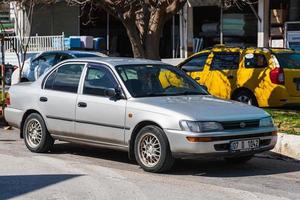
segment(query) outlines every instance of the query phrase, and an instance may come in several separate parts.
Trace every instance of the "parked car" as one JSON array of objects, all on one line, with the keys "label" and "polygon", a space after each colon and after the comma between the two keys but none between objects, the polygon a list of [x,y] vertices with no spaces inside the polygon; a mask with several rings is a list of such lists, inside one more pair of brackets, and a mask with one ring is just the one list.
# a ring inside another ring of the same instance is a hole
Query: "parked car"
[{"label": "parked car", "polygon": [[231,99],[256,106],[265,107],[278,107],[296,104],[300,105],[300,53],[293,50],[287,49],[246,48],[244,49],[235,47],[217,46],[213,48],[204,50],[192,56],[177,66],[200,83],[206,86],[211,94],[224,99]]},{"label": "parked car", "polygon": [[205,89],[179,69],[158,61],[124,58],[89,58],[68,60],[58,64],[33,83],[23,83],[12,86],[9,90],[8,106],[5,110],[6,121],[13,126],[20,128],[20,135],[24,140],[28,149],[33,152],[48,152],[52,147],[55,139],[78,143],[102,146],[127,151],[130,158],[135,158],[139,164],[144,170],[152,172],[161,172],[169,169],[172,165],[175,158],[189,158],[205,156],[222,157],[233,162],[244,162],[252,158],[254,154],[270,150],[275,146],[277,135],[271,116],[261,109],[237,102],[218,99],[208,94]]},{"label": "parked car", "polygon": [[[5,75],[4,79],[5,81],[5,85],[9,86],[10,84],[11,86],[11,77],[13,72],[17,67],[10,64],[6,64],[5,67]],[[2,80],[2,72],[0,67],[0,80]]]},{"label": "parked car", "polygon": [[[35,56],[26,60],[23,68],[21,78],[21,82],[34,81],[40,76],[47,70],[51,68],[51,67],[64,60],[73,58],[94,57],[107,57],[107,55],[100,53],[96,52],[82,51],[73,51],[68,50],[64,51],[48,51],[38,54]],[[16,70],[16,71],[13,76],[14,78],[14,82],[18,81],[19,74],[19,70]]]}]

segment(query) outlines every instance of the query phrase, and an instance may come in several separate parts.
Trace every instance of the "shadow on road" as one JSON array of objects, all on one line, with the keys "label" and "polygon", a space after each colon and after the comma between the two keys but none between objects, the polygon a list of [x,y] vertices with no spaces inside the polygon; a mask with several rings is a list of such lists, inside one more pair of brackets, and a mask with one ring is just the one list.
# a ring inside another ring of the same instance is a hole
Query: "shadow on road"
[{"label": "shadow on road", "polygon": [[10,199],[27,193],[32,192],[51,185],[81,176],[83,175],[65,174],[47,174],[45,175],[18,175],[4,176],[0,176],[0,199]]},{"label": "shadow on road", "polygon": [[[184,160],[178,159],[175,163],[173,168],[167,173],[170,175],[189,175],[211,177],[240,177],[253,176],[266,175],[279,174],[300,171],[300,161],[287,161],[282,159],[282,155],[274,153],[268,153],[266,154],[259,154],[254,158],[247,163],[238,165],[236,164],[230,164],[221,159],[214,159],[188,160]],[[137,165],[135,161],[129,160],[126,152],[111,150],[68,143],[61,143],[54,146],[53,154],[69,154],[90,157],[98,159],[102,159],[112,161],[133,165]],[[113,168],[118,168],[120,165],[114,165]],[[97,163],[97,164],[101,165],[101,162]]]},{"label": "shadow on road", "polygon": [[293,160],[287,161],[283,159],[282,155],[275,153],[268,153],[266,154],[258,154],[251,160],[246,163],[242,164],[231,164],[220,159],[218,160],[178,160],[175,164],[170,174],[179,175],[190,175],[208,177],[216,177],[227,178],[256,176],[265,175],[270,175],[287,173],[300,171],[300,162]]},{"label": "shadow on road", "polygon": [[69,154],[82,156],[94,158],[103,159],[113,161],[130,164],[134,164],[137,162],[129,160],[127,151],[125,152],[114,150],[96,147],[92,146],[82,145],[70,143],[57,143],[59,144],[55,144],[53,149],[51,153],[54,154]]}]

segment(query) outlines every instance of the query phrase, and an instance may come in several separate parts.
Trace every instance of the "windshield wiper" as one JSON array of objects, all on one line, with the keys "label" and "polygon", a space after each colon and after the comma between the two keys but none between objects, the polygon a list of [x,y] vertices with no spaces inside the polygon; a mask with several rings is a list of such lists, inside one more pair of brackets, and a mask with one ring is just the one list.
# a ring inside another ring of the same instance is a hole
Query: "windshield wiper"
[{"label": "windshield wiper", "polygon": [[175,95],[208,95],[206,93],[198,92],[188,91],[184,91],[186,92],[182,92]]}]

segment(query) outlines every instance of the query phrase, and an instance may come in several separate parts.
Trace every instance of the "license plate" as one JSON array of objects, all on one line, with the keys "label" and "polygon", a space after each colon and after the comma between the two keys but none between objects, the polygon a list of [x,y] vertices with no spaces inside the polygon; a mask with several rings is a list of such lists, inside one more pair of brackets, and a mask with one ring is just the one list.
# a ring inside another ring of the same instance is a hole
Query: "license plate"
[{"label": "license plate", "polygon": [[232,152],[245,151],[249,151],[254,150],[259,148],[259,146],[260,140],[258,139],[252,139],[250,140],[242,140],[232,141],[230,144],[230,151]]}]

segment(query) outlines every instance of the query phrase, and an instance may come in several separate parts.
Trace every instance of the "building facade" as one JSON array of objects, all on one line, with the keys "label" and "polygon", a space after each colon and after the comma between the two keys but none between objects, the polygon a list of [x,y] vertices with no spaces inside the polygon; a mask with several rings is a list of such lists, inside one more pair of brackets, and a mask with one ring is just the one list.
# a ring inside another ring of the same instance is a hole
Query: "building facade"
[{"label": "building facade", "polygon": [[[188,0],[188,2],[182,10],[167,22],[161,35],[160,53],[163,58],[184,58],[200,50],[220,43],[233,46],[284,47],[297,47],[297,35],[300,39],[300,24],[298,27],[298,21],[300,21],[300,0],[258,0],[256,4],[250,5],[241,3],[227,8],[221,2],[221,0]],[[132,56],[130,44],[126,31],[121,22],[115,19],[103,10],[99,9],[93,10],[92,15],[93,21],[88,20],[89,7],[83,8],[77,6],[69,7],[64,1],[53,5],[42,5],[35,8],[30,34],[33,35],[55,35],[64,33],[67,36],[87,35],[97,37],[103,37],[106,41],[106,49],[110,55],[121,56]]]}]

